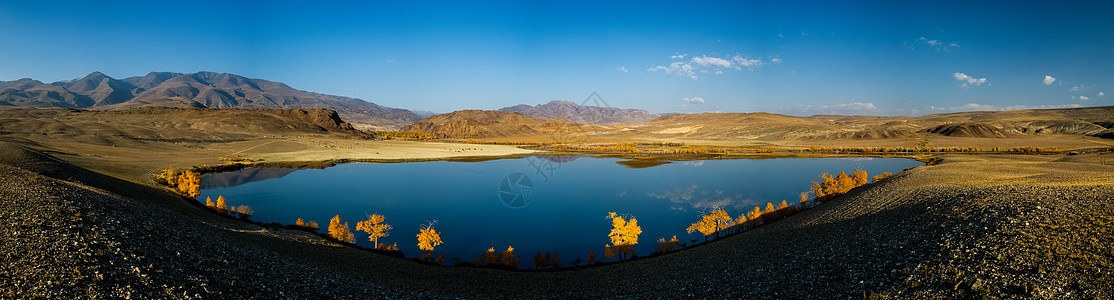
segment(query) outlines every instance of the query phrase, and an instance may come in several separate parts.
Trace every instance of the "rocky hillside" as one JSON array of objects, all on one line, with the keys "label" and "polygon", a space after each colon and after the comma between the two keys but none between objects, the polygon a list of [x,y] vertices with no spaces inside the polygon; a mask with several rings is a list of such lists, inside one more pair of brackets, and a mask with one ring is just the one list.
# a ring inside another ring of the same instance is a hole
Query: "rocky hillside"
[{"label": "rocky hillside", "polygon": [[521,114],[502,111],[465,110],[431,116],[401,129],[403,131],[428,132],[436,137],[447,138],[486,138],[519,137],[548,134],[581,132],[604,129],[604,127],[575,123],[560,119],[553,119],[547,120],[526,116]]},{"label": "rocky hillside", "polygon": [[0,83],[0,106],[39,108],[70,108],[108,110],[153,106],[201,108],[262,108],[275,109],[298,108],[322,108],[336,111],[343,117],[361,127],[379,129],[394,129],[421,119],[409,110],[384,107],[359,99],[321,94],[294,89],[282,83],[244,77],[232,74],[208,72],[188,73],[152,72],[147,75],[116,79],[99,72],[95,72],[80,78],[48,84],[27,78],[9,82]]},{"label": "rocky hillside", "polygon": [[540,119],[562,119],[577,123],[607,126],[623,124],[633,124],[645,122],[660,116],[641,109],[625,109],[609,107],[589,106],[583,106],[567,101],[557,101],[531,106],[522,104],[500,109],[500,111],[513,112]]},{"label": "rocky hillside", "polygon": [[916,117],[892,116],[857,116],[819,115],[808,117],[800,117],[766,113],[721,113],[679,114],[663,116],[644,123],[626,126],[607,132],[613,136],[627,136],[719,140],[775,140],[854,139],[887,139],[931,135],[956,137],[999,138],[1013,137],[1022,138],[1048,134],[1106,137],[1114,136],[1114,106],[1081,108],[980,112],[969,112],[927,115]]},{"label": "rocky hillside", "polygon": [[0,110],[0,130],[8,136],[45,135],[56,135],[69,136],[97,144],[107,143],[108,138],[120,137],[138,140],[173,141],[223,140],[255,137],[271,134],[332,134],[359,137],[364,137],[365,133],[353,129],[351,124],[343,122],[335,111],[320,109],[291,109],[279,110],[257,109],[207,109],[185,108],[146,107],[111,111],[86,111],[59,109],[16,109]]}]

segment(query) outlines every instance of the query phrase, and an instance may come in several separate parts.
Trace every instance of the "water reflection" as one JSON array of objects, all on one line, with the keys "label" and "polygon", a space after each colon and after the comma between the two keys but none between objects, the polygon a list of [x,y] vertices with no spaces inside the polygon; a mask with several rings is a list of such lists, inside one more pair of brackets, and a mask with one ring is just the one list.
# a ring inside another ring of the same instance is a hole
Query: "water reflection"
[{"label": "water reflection", "polygon": [[245,168],[239,170],[213,174],[207,174],[202,176],[202,189],[227,188],[264,180],[281,178],[300,169],[288,168]]}]

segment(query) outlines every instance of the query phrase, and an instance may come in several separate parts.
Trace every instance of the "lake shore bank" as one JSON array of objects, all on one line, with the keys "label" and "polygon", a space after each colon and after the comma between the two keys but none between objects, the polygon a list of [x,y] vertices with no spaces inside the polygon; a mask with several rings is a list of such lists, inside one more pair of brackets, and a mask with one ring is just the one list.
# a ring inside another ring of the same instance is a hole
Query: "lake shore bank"
[{"label": "lake shore bank", "polygon": [[[205,146],[199,153],[183,153],[181,158],[102,168],[96,166],[119,165],[128,150],[96,156],[70,151],[48,152],[16,144],[4,146],[4,184],[5,264],[2,276],[14,283],[0,291],[20,297],[179,296],[269,297],[385,295],[408,297],[566,297],[684,295],[699,297],[796,297],[876,295],[930,297],[1005,295],[1053,298],[1071,295],[1109,297],[1112,260],[1110,235],[1101,231],[1114,221],[1109,195],[1114,187],[1111,153],[1078,155],[941,155],[940,164],[918,167],[789,218],[708,245],[648,259],[596,268],[524,273],[489,269],[435,267],[343,247],[306,232],[263,227],[218,217],[143,180],[145,175],[175,160],[180,165],[221,161],[203,157],[228,146]],[[431,153],[467,153],[468,144],[436,147]],[[134,176],[105,176],[114,173]]]}]

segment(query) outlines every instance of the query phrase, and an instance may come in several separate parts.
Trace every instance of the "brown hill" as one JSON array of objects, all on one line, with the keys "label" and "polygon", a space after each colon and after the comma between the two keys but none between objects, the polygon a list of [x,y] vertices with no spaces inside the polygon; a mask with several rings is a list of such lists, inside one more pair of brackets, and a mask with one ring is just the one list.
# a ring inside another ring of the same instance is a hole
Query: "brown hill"
[{"label": "brown hill", "polygon": [[659,138],[674,138],[720,140],[769,140],[814,138],[818,136],[827,136],[843,132],[840,128],[832,124],[807,118],[767,113],[703,113],[699,114],[678,114],[663,116],[644,123],[624,127],[613,134],[643,136]]},{"label": "brown hill", "polygon": [[353,129],[351,125],[342,121],[336,112],[323,109],[291,109],[279,110],[257,109],[204,109],[147,107],[131,109],[108,111],[86,111],[63,109],[14,109],[0,110],[0,133],[15,137],[32,135],[63,136],[72,137],[81,142],[97,144],[111,144],[110,140],[121,139],[178,142],[231,140],[258,137],[262,135],[325,134],[364,137],[364,133]]},{"label": "brown hill", "polygon": [[463,110],[428,117],[401,129],[403,131],[427,132],[437,137],[446,138],[487,138],[520,137],[559,133],[578,133],[596,130],[602,130],[606,127],[575,123],[560,119],[545,120],[516,113],[501,111],[469,110]]},{"label": "brown hill", "polygon": [[964,137],[976,137],[999,138],[1003,138],[1007,137],[1007,133],[1000,129],[991,125],[983,123],[956,123],[952,124],[945,124],[929,129],[928,132],[947,136]]},{"label": "brown hill", "polygon": [[117,80],[99,72],[95,72],[80,78],[48,84],[29,79],[24,79],[0,84],[0,106],[44,108],[76,108],[110,110],[152,106],[196,108],[264,108],[275,109],[298,108],[322,108],[337,111],[341,116],[363,128],[394,129],[421,119],[415,114],[407,110],[384,107],[359,99],[320,94],[294,89],[282,83],[244,77],[232,74],[208,72],[188,73],[153,72],[146,75]]},{"label": "brown hill", "polygon": [[799,117],[766,113],[721,113],[679,114],[663,116],[644,123],[620,127],[597,136],[720,141],[759,140],[828,140],[851,139],[889,139],[915,137],[925,134],[931,134],[955,137],[991,137],[995,138],[1014,137],[1022,138],[1039,135],[1082,135],[1100,137],[1114,136],[1114,106],[1102,107],[1033,110],[967,112],[929,115],[915,117],[893,116],[855,116],[819,115],[808,117]]},{"label": "brown hill", "polygon": [[609,107],[589,106],[582,106],[572,102],[555,100],[548,103],[534,106],[524,105],[518,105],[499,109],[503,111],[519,113],[527,116],[544,119],[562,119],[577,123],[607,126],[626,124],[635,124],[645,122],[660,116],[641,109],[625,109]]}]

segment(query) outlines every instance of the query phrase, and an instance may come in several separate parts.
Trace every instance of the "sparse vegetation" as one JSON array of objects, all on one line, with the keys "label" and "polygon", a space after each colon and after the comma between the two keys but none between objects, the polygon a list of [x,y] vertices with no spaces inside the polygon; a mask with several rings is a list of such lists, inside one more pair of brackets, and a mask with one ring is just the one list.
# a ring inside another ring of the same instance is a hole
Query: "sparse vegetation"
[{"label": "sparse vegetation", "polygon": [[417,235],[419,249],[427,253],[423,256],[423,260],[429,260],[430,252],[434,251],[436,247],[442,244],[440,233],[434,228],[435,220],[421,226],[420,231]]},{"label": "sparse vegetation", "polygon": [[633,257],[636,253],[632,246],[638,244],[638,237],[642,232],[641,227],[637,225],[637,219],[630,216],[628,221],[614,212],[610,212],[607,217],[612,220],[612,224],[613,228],[609,235],[611,242],[611,246],[607,247],[613,254],[607,256],[610,258],[617,253],[621,261],[628,257]]},{"label": "sparse vegetation", "polygon": [[378,239],[388,236],[389,232],[392,228],[389,224],[385,223],[385,216],[377,214],[373,214],[368,217],[368,220],[357,222],[357,230],[367,232],[369,235],[369,241],[373,242],[374,248],[379,249]]},{"label": "sparse vegetation", "polygon": [[342,221],[338,214],[335,217],[331,219],[328,231],[329,236],[337,240],[348,243],[354,243],[354,234],[350,231],[349,226],[347,222],[342,223]]},{"label": "sparse vegetation", "polygon": [[671,239],[667,241],[664,237],[658,239],[658,251],[663,253],[666,252],[678,249],[683,246],[675,234]]}]

